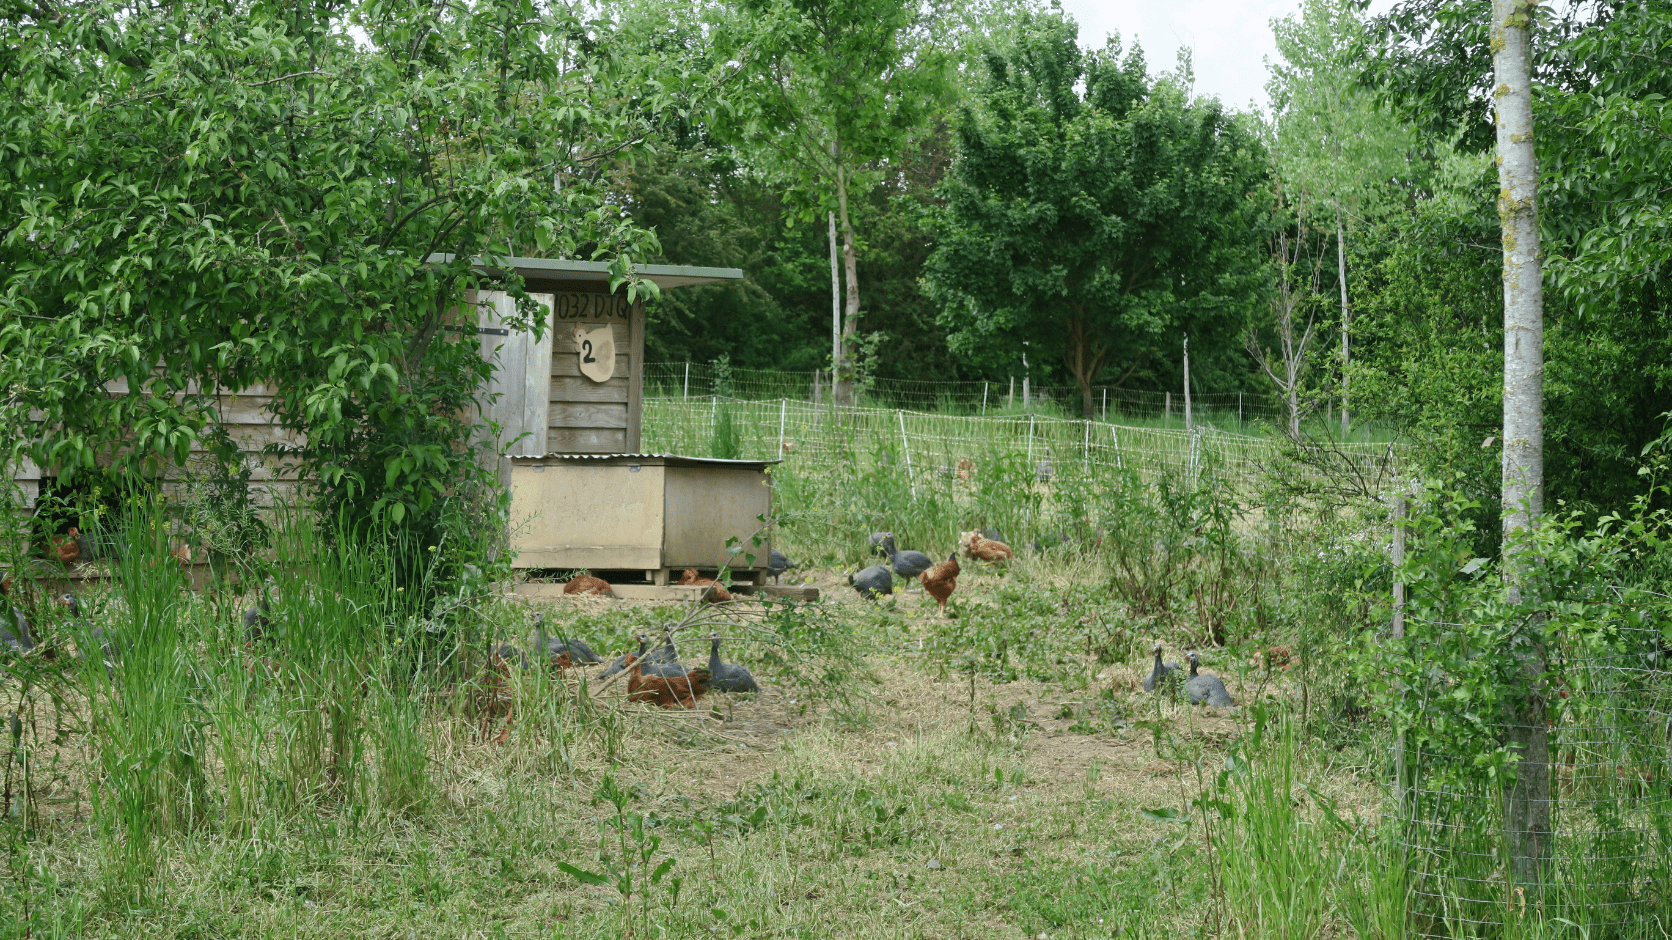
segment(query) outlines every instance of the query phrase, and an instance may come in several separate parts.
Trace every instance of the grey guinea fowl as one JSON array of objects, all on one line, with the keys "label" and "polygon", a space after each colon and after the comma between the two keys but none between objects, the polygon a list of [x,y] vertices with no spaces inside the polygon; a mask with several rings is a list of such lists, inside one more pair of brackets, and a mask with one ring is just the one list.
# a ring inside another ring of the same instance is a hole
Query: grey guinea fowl
[{"label": "grey guinea fowl", "polygon": [[890,559],[890,564],[895,574],[908,578],[916,578],[937,563],[925,553],[911,550],[900,550],[896,548],[892,535],[890,535],[884,544]]},{"label": "grey guinea fowl", "polygon": [[1162,663],[1162,656],[1163,645],[1158,642],[1153,645],[1154,663],[1152,673],[1145,677],[1143,684],[1144,692],[1154,692],[1159,687],[1172,683],[1177,680],[1180,667],[1175,663]]},{"label": "grey guinea fowl", "polygon": [[12,613],[16,625],[12,628],[0,627],[0,648],[15,653],[26,653],[34,647],[34,641],[28,623],[21,610],[13,606]]},{"label": "grey guinea fowl", "polygon": [[1215,707],[1232,707],[1235,703],[1229,694],[1222,680],[1213,674],[1198,674],[1199,658],[1198,653],[1190,652],[1188,658],[1190,665],[1190,675],[1183,686],[1191,704],[1205,704]]},{"label": "grey guinea fowl", "polygon": [[535,647],[537,651],[544,651],[548,658],[555,659],[564,653],[568,653],[573,664],[596,664],[604,661],[586,643],[578,638],[568,637],[552,637],[548,634],[543,613],[536,613],[536,640]]},{"label": "grey guinea fowl", "polygon": [[259,601],[256,605],[246,610],[243,615],[243,624],[247,641],[255,642],[268,637],[271,621],[265,601]]},{"label": "grey guinea fowl", "polygon": [[[678,678],[687,675],[687,669],[678,662],[678,655],[670,634],[664,631],[663,637],[664,641],[663,645],[651,650],[643,656],[642,674],[666,678]],[[641,635],[641,641],[646,639]]]},{"label": "grey guinea fowl", "polygon": [[770,549],[767,570],[776,579],[785,572],[799,567],[783,553],[775,549]]},{"label": "grey guinea fowl", "polygon": [[870,534],[868,540],[869,552],[874,555],[886,557],[888,553],[885,544],[893,539],[892,532],[875,532]]},{"label": "grey guinea fowl", "polygon": [[[628,665],[626,653],[613,660],[600,674],[600,678],[606,678],[626,669]],[[640,644],[634,658],[642,658],[645,654],[648,644],[648,638],[641,633],[637,638]]]},{"label": "grey guinea fowl", "polygon": [[848,582],[862,597],[873,598],[893,594],[893,575],[887,567],[880,565],[872,565],[862,570],[856,575],[848,575]]},{"label": "grey guinea fowl", "polygon": [[726,693],[752,693],[759,692],[760,688],[748,669],[739,665],[722,662],[719,653],[720,637],[716,634],[710,634],[711,652],[707,667],[710,675],[708,686],[711,691]]},{"label": "grey guinea fowl", "polygon": [[[119,661],[122,651],[120,637],[112,630],[108,630],[102,626],[96,626],[87,634],[91,645],[97,645],[101,650],[107,667]],[[81,620],[82,612],[78,597],[73,593],[66,593],[55,598],[55,603],[68,610],[70,616],[77,620]],[[78,652],[78,658],[82,657],[82,653]]]}]

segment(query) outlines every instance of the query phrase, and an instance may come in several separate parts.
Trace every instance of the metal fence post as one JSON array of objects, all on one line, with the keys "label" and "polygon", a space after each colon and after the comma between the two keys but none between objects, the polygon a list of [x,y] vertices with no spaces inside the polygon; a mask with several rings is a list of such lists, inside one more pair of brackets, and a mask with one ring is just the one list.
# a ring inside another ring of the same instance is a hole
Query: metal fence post
[{"label": "metal fence post", "polygon": [[689,396],[690,361],[686,361],[684,368],[683,400],[688,402]]},{"label": "metal fence post", "polygon": [[914,500],[916,497],[915,480],[913,475],[908,441],[903,415],[903,410],[897,412],[902,442],[902,448],[905,460],[910,490]]}]

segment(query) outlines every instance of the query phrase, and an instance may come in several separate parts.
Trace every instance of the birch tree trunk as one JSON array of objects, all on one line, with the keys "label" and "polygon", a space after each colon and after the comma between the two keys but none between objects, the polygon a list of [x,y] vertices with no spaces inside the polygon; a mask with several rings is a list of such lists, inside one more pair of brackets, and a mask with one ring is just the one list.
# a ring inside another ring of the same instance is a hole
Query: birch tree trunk
[{"label": "birch tree trunk", "polygon": [[1339,207],[1336,208],[1337,226],[1338,278],[1340,289],[1341,317],[1341,352],[1342,368],[1341,391],[1341,417],[1342,439],[1346,440],[1350,427],[1347,368],[1350,362],[1349,335],[1350,314],[1348,302],[1347,275],[1346,271],[1344,226]]},{"label": "birch tree trunk", "polygon": [[[832,377],[838,375],[841,370],[843,348],[841,334],[841,296],[835,211],[828,213],[829,227],[829,249],[832,291]],[[837,401],[833,391],[833,404]]]},{"label": "birch tree trunk", "polygon": [[[1536,0],[1493,0],[1491,29],[1498,167],[1500,180],[1499,209],[1503,247],[1504,327],[1504,367],[1502,497],[1503,547],[1507,585],[1512,600],[1520,602],[1528,568],[1537,563],[1525,538],[1542,514],[1542,279],[1537,210],[1537,174],[1530,71],[1530,30]],[[1507,742],[1519,755],[1515,778],[1505,796],[1505,826],[1513,880],[1522,885],[1537,885],[1552,853],[1550,764],[1545,700],[1536,678],[1545,671],[1540,625],[1534,622],[1525,634],[1512,638],[1509,653],[1517,659],[1528,681],[1525,697],[1510,715]]]},{"label": "birch tree trunk", "polygon": [[843,361],[838,371],[837,398],[843,406],[853,406],[854,402],[855,365],[845,353],[853,348],[857,330],[860,306],[854,233],[849,213],[846,185],[845,167],[839,157],[836,165],[838,205],[843,243],[842,248],[846,286],[846,301],[842,329]]}]

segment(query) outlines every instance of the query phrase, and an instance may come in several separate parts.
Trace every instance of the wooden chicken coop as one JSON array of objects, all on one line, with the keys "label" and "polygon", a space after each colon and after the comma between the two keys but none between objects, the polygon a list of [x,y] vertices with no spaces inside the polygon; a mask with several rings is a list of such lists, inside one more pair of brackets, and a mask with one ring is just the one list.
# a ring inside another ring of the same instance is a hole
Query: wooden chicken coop
[{"label": "wooden chicken coop", "polygon": [[[608,293],[608,267],[600,263],[539,259],[509,259],[530,295],[548,311],[547,329],[540,339],[507,325],[514,301],[502,292],[483,292],[476,297],[482,354],[497,361],[496,377],[483,404],[484,415],[501,427],[499,442],[506,454],[497,471],[512,493],[510,542],[518,570],[560,573],[584,569],[615,583],[622,596],[677,596],[667,588],[687,566],[709,576],[728,563],[735,583],[762,584],[770,546],[751,544],[772,509],[767,467],[775,461],[724,460],[642,453],[645,316],[643,302],[629,303],[624,292]],[[648,265],[640,273],[664,290],[741,278],[738,269]],[[756,559],[728,553],[729,539]],[[526,585],[519,592],[541,593],[541,585]]]}]

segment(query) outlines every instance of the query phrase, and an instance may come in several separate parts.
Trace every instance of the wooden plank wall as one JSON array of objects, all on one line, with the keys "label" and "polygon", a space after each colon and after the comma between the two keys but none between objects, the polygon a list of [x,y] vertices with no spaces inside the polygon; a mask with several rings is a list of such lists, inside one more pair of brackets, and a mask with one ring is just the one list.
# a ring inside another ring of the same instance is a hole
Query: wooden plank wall
[{"label": "wooden plank wall", "polygon": [[[500,445],[508,447],[508,456],[544,456],[548,451],[549,363],[552,357],[553,333],[551,326],[552,294],[534,293],[529,295],[546,309],[546,329],[538,340],[530,333],[508,328],[505,321],[514,314],[514,299],[503,292],[494,291],[478,294],[479,327],[488,332],[478,334],[483,358],[497,360],[497,370],[483,397],[483,418],[501,425]],[[493,331],[509,330],[504,337]]]},{"label": "wooden plank wall", "polygon": [[[550,373],[548,453],[632,453],[640,448],[642,412],[643,304],[630,304],[624,294],[567,291],[554,294],[554,323]],[[614,375],[601,384],[580,373],[579,351],[573,339],[576,326],[592,329],[605,324],[610,325],[616,348]]]}]

